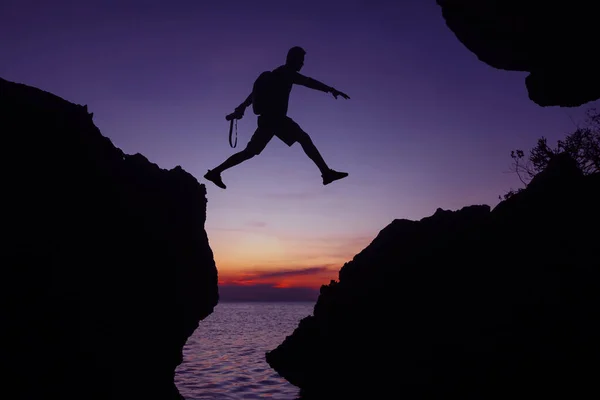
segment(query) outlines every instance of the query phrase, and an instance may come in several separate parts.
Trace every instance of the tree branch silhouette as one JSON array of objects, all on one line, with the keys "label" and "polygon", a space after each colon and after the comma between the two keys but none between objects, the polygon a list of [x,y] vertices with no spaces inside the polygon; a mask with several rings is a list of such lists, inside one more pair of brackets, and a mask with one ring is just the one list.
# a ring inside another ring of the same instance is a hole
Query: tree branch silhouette
[{"label": "tree branch silhouette", "polygon": [[522,149],[511,150],[512,165],[510,170],[516,174],[525,187],[511,190],[499,198],[505,200],[518,193],[526,187],[533,178],[547,167],[552,158],[559,154],[566,153],[571,156],[584,175],[600,172],[600,111],[594,108],[589,108],[586,113],[586,126],[577,128],[574,132],[567,135],[564,140],[558,140],[556,147],[550,148],[545,137],[539,138],[535,147],[529,150],[527,157]]}]

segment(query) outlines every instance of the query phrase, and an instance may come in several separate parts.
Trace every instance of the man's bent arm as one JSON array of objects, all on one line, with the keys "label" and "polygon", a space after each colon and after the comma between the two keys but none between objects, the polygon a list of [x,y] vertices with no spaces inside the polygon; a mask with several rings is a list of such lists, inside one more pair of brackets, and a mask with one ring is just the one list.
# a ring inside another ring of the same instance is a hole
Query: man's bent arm
[{"label": "man's bent arm", "polygon": [[250,93],[248,97],[244,100],[244,102],[239,105],[236,109],[237,110],[244,110],[252,104],[252,93]]},{"label": "man's bent arm", "polygon": [[309,88],[322,91],[327,93],[334,89],[317,80],[303,75],[299,73],[295,73],[294,83],[302,85]]}]

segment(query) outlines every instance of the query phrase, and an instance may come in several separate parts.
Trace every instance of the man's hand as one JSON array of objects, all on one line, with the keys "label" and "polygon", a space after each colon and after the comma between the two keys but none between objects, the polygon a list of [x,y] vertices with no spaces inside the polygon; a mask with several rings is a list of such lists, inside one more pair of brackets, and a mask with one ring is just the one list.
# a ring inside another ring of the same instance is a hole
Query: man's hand
[{"label": "man's hand", "polygon": [[244,115],[245,109],[246,108],[244,105],[240,105],[235,109],[234,113],[237,119],[241,119]]},{"label": "man's hand", "polygon": [[245,107],[243,106],[238,106],[234,111],[234,112],[226,116],[226,120],[238,119],[242,119],[244,115],[245,109]]},{"label": "man's hand", "polygon": [[341,96],[346,99],[350,99],[350,97],[346,94],[342,92],[341,92],[334,88],[330,88],[330,93],[337,99],[338,96]]}]

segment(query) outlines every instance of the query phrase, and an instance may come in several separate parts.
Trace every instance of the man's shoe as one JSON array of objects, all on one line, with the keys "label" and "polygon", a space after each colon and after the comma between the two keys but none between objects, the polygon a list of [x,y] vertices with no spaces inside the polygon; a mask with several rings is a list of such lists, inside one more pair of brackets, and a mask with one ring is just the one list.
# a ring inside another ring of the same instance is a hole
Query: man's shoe
[{"label": "man's shoe", "polygon": [[208,171],[204,176],[204,178],[212,182],[219,187],[223,189],[226,189],[226,185],[222,181],[220,173],[214,172],[210,170],[208,170]]},{"label": "man's shoe", "polygon": [[330,169],[327,173],[322,175],[323,181],[323,185],[327,185],[332,182],[346,177],[348,176],[348,173],[344,172],[340,172]]}]

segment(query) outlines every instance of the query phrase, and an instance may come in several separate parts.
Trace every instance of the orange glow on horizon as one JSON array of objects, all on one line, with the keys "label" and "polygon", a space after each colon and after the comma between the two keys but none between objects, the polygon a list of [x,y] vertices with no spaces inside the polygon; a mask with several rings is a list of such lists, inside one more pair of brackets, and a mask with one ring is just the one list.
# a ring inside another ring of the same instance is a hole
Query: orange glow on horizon
[{"label": "orange glow on horizon", "polygon": [[321,237],[268,234],[266,231],[260,234],[255,232],[251,234],[217,230],[214,234],[211,246],[218,271],[218,280],[220,285],[238,285],[242,286],[265,285],[283,289],[300,287],[317,289],[333,280],[337,280],[340,268],[371,242],[371,237],[359,235]]},{"label": "orange glow on horizon", "polygon": [[298,269],[298,274],[294,274],[294,270],[285,270],[284,276],[277,276],[280,271],[276,270],[264,272],[249,273],[245,271],[228,271],[224,273],[219,272],[219,285],[238,285],[242,286],[265,285],[269,285],[278,288],[289,288],[298,287],[313,288],[317,289],[333,280],[337,280],[338,276],[339,268],[330,268],[328,267],[308,273],[304,273],[304,269]]}]

